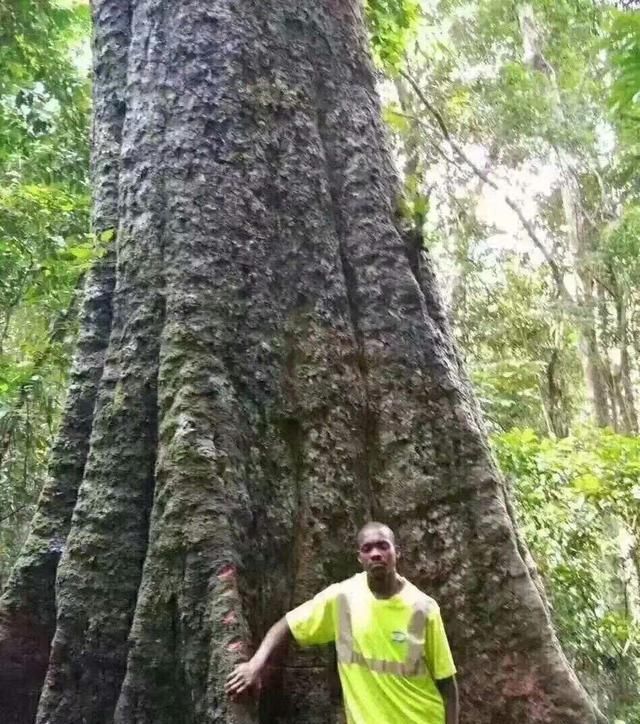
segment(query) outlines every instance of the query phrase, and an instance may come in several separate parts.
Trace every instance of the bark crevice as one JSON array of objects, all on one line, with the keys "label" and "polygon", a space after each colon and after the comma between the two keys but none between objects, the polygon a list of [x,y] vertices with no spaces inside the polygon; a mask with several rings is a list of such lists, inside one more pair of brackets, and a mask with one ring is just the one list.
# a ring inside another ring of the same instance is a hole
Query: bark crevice
[{"label": "bark crevice", "polygon": [[330,212],[338,244],[338,252],[345,290],[351,331],[355,345],[357,367],[363,392],[364,404],[362,419],[362,444],[361,483],[364,494],[369,506],[367,513],[367,519],[379,519],[381,512],[377,499],[374,481],[378,447],[377,442],[377,423],[370,392],[368,363],[365,342],[365,337],[361,327],[357,273],[348,256],[339,190],[344,182],[338,175],[338,164],[332,152],[332,138],[325,119],[326,110],[330,102],[330,92],[317,80],[317,129],[322,145],[328,189],[331,202]]}]

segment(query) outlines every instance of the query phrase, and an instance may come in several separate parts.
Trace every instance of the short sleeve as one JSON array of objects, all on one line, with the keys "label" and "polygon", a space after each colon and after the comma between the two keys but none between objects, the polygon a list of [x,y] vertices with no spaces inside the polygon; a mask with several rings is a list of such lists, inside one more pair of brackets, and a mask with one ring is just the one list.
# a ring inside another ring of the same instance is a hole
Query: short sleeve
[{"label": "short sleeve", "polygon": [[301,646],[317,645],[331,642],[335,640],[335,630],[334,619],[335,601],[339,591],[339,586],[335,584],[323,590],[314,597],[286,614],[286,620],[293,636]]},{"label": "short sleeve", "polygon": [[427,667],[432,677],[435,681],[445,679],[452,676],[456,673],[456,669],[451,652],[439,609],[437,609],[428,616],[426,627],[425,644],[425,652]]}]

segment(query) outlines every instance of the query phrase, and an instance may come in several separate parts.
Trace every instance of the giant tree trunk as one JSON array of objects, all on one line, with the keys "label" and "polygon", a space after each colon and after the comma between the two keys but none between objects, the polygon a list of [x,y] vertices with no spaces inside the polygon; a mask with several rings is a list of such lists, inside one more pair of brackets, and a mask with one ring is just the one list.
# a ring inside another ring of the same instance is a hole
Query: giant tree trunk
[{"label": "giant tree trunk", "polygon": [[117,227],[115,289],[109,257],[101,263],[88,297],[69,404],[34,527],[2,602],[0,680],[4,724],[154,724],[244,722],[327,724],[338,716],[323,652],[290,653],[260,711],[229,705],[222,692],[225,673],[287,608],[354,570],[353,533],[371,515],[394,525],[403,544],[406,574],[441,601],[460,670],[464,723],[587,724],[597,716],[558,648],[536,577],[515,534],[502,485],[491,460],[473,401],[461,374],[428,262],[407,239],[394,213],[398,186],[386,148],[359,7],[353,0],[135,0],[95,0],[95,158],[96,230]]}]

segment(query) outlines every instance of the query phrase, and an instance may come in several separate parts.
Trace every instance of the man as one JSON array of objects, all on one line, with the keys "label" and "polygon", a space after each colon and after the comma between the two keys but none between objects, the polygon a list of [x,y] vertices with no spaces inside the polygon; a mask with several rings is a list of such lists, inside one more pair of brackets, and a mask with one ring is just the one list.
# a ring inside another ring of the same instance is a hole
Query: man
[{"label": "man", "polygon": [[227,693],[235,697],[257,684],[271,653],[290,635],[302,646],[335,642],[339,672],[349,724],[458,724],[458,696],[454,665],[438,606],[435,601],[397,573],[395,564],[399,556],[392,530],[381,523],[369,522],[358,533],[358,557],[364,571],[345,581],[332,585],[289,613],[271,628],[251,660],[236,667],[227,680]]}]

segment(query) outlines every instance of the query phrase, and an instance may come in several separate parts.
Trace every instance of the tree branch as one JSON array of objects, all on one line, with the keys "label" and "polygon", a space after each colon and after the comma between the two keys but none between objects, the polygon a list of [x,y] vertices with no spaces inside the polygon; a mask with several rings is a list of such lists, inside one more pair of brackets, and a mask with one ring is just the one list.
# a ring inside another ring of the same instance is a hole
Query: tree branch
[{"label": "tree branch", "polygon": [[[419,99],[434,119],[443,137],[448,143],[452,150],[482,181],[501,194],[506,204],[514,211],[522,226],[536,248],[540,251],[549,267],[558,291],[566,303],[575,306],[575,302],[565,285],[562,271],[557,263],[540,238],[532,223],[527,218],[519,206],[509,195],[502,192],[497,183],[475,163],[471,159],[453,139],[442,115],[429,101],[415,80],[404,71],[399,71],[403,78],[409,83]],[[419,123],[424,124],[421,120],[417,119]]]}]

